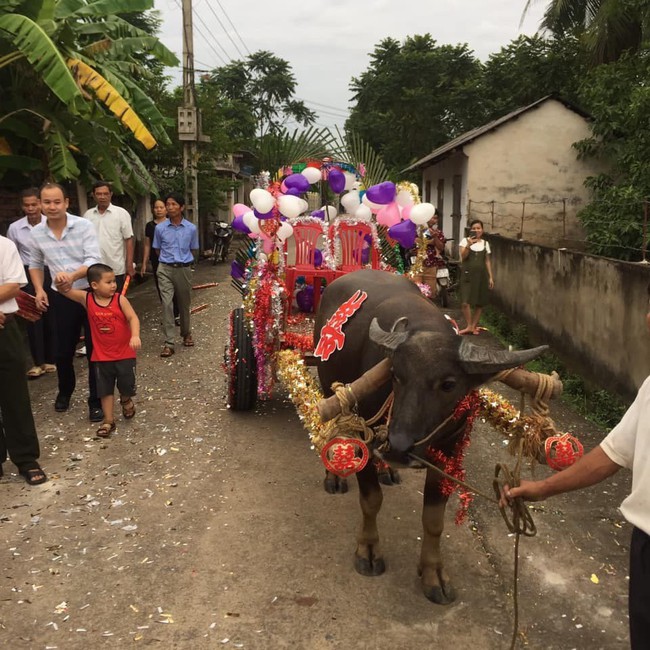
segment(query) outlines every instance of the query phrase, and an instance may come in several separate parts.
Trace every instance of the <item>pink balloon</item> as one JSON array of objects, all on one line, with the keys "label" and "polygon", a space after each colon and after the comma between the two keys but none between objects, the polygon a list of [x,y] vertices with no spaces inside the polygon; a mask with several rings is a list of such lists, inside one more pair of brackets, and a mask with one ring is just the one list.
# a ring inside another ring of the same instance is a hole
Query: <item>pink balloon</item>
[{"label": "pink balloon", "polygon": [[411,210],[414,204],[410,204],[403,207],[401,212],[402,218],[406,220],[410,218]]},{"label": "pink balloon", "polygon": [[237,203],[233,205],[232,211],[234,216],[237,217],[243,216],[246,212],[250,212],[251,208],[245,205],[240,203]]},{"label": "pink balloon", "polygon": [[400,222],[400,215],[399,208],[396,202],[394,201],[383,207],[377,212],[377,222],[381,225],[388,227],[394,226]]}]

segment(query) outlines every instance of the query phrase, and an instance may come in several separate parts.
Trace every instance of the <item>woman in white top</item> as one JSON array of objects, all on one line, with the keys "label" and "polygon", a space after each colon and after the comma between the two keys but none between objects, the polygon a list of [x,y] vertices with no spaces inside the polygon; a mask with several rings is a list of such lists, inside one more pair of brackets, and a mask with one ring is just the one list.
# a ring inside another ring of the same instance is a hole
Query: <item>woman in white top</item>
[{"label": "woman in white top", "polygon": [[460,243],[461,268],[460,289],[461,308],[466,322],[466,327],[459,333],[479,335],[478,325],[483,308],[489,301],[489,291],[493,289],[494,285],[490,260],[491,250],[488,242],[483,239],[484,228],[482,221],[476,219],[471,221],[469,237],[463,239]]}]

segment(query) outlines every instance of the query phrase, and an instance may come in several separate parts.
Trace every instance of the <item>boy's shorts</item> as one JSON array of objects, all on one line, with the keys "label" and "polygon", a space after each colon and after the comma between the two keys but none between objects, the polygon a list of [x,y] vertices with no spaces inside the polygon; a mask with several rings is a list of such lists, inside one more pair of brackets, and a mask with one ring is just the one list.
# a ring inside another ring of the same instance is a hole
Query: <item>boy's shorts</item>
[{"label": "boy's shorts", "polygon": [[120,396],[131,397],[136,394],[136,378],[135,380],[136,358],[113,361],[99,361],[93,362],[97,380],[97,394],[99,398],[105,397],[114,393],[116,383]]}]

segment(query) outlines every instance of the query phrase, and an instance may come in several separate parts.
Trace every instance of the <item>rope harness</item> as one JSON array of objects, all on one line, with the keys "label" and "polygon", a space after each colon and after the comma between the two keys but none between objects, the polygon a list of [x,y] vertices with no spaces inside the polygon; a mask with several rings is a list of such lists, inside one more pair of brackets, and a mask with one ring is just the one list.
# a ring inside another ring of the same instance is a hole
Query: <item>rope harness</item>
[{"label": "rope harness", "polygon": [[[540,461],[540,450],[546,437],[558,434],[550,417],[549,401],[553,393],[556,376],[534,373],[538,383],[530,406],[532,425],[526,432],[512,437],[508,448],[516,458],[513,470],[503,463],[496,464],[492,484],[495,496],[493,497],[445,472],[438,466],[414,454],[408,454],[409,457],[463,488],[497,505],[509,532],[515,534],[514,553],[513,604],[514,612],[513,632],[510,649],[515,649],[518,633],[519,609],[518,605],[519,545],[521,535],[533,537],[537,532],[532,516],[523,499],[519,497],[512,500],[508,508],[501,504],[501,491],[504,485],[519,487],[522,462],[524,457]],[[388,449],[388,430],[394,402],[394,393],[390,394],[376,414],[367,421],[358,414],[356,397],[348,384],[337,382],[331,386],[341,406],[341,413],[336,417],[331,429],[331,435],[346,438],[358,438],[368,445],[372,442],[377,453]],[[414,445],[418,446],[428,441],[452,420],[453,413],[425,437]],[[499,373],[493,380],[502,380],[516,369],[509,369]],[[523,413],[525,405],[525,394],[522,390],[520,412]],[[378,424],[385,416],[385,421]]]}]

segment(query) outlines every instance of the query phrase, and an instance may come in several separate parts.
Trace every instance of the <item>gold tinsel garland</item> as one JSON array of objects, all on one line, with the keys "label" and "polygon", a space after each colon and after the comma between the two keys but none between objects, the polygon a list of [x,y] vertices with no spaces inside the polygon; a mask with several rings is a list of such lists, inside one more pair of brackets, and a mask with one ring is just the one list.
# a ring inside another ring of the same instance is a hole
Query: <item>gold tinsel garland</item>
[{"label": "gold tinsel garland", "polygon": [[[309,435],[310,441],[319,454],[334,430],[334,420],[327,423],[321,422],[317,407],[318,402],[324,397],[316,381],[307,369],[300,354],[293,350],[284,350],[276,354],[276,370],[278,377],[286,388],[302,422]],[[544,459],[544,440],[540,438],[541,429],[537,419],[522,415],[502,396],[487,389],[480,389],[479,394],[479,408],[477,416],[484,419],[509,439],[509,450],[514,454],[519,438],[524,437],[523,455],[532,462]]]}]

